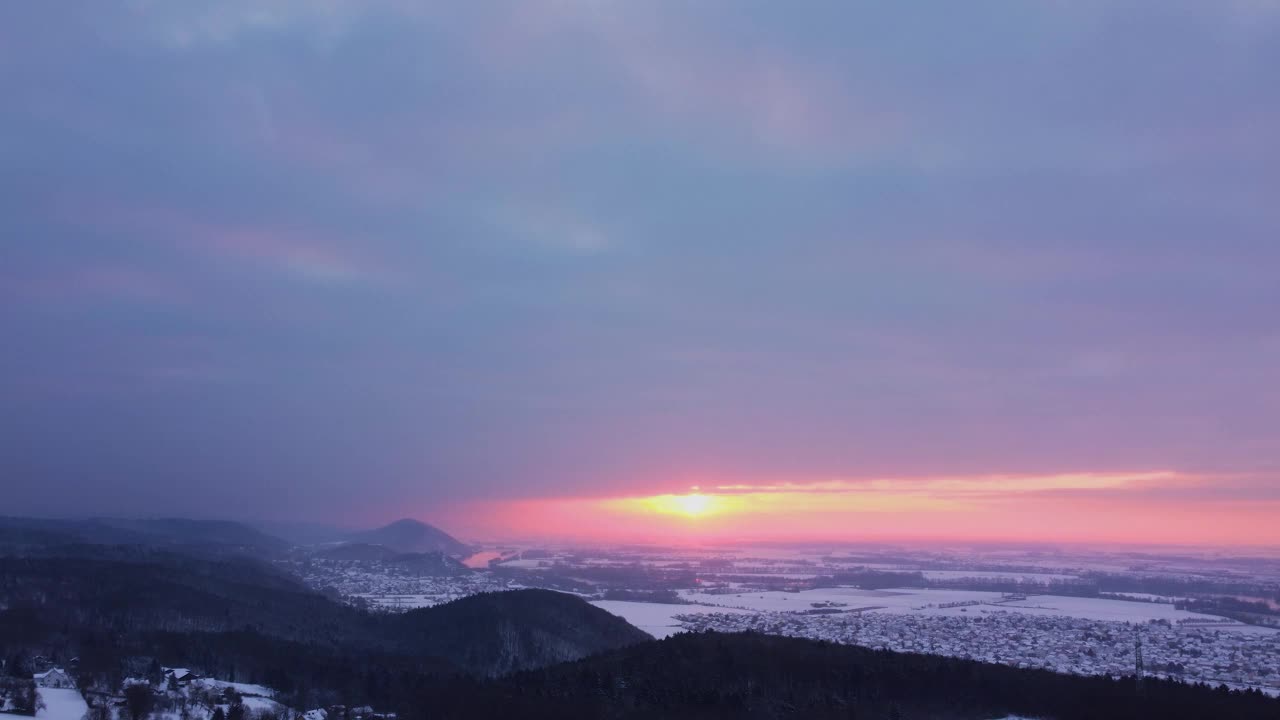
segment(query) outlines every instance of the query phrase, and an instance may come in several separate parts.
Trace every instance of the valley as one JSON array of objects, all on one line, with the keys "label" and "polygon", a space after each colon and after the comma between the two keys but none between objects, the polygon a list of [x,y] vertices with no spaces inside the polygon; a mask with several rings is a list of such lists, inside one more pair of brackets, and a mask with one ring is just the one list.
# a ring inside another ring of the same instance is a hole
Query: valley
[{"label": "valley", "polygon": [[[416,574],[386,563],[310,562],[290,566],[313,586],[335,590],[351,604],[391,613],[427,607],[478,592],[543,587],[578,595],[661,639],[681,632],[763,632],[891,650],[935,654],[1086,675],[1120,676],[1134,673],[1141,644],[1145,674],[1280,693],[1280,617],[1262,612],[1231,612],[1232,594],[1248,589],[1252,597],[1272,597],[1280,585],[1280,562],[1266,557],[1226,559],[1197,550],[1179,554],[1031,548],[959,548],[798,546],[697,547],[619,546],[599,548],[537,544],[483,545],[484,567],[461,576],[435,577]],[[1198,610],[1213,607],[1220,596],[1228,602],[1221,614]]]}]

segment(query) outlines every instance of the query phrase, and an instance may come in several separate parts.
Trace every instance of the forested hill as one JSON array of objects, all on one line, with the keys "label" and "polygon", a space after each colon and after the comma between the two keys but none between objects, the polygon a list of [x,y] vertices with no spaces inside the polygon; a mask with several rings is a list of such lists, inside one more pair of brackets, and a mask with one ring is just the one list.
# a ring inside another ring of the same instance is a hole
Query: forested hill
[{"label": "forested hill", "polygon": [[990,720],[1011,714],[1056,720],[1187,719],[1280,720],[1280,699],[1150,679],[1140,696],[1132,679],[1085,678],[933,656],[890,653],[806,640],[757,635],[684,634],[659,642],[575,596],[536,589],[480,595],[400,615],[376,615],[350,608],[311,591],[270,565],[236,558],[200,557],[151,548],[67,546],[38,557],[0,557],[0,653],[11,673],[37,654],[61,663],[78,656],[80,682],[109,689],[161,665],[189,667],[222,679],[266,684],[280,691],[279,700],[302,710],[334,704],[368,705],[401,713],[401,720],[496,718],[836,718]]},{"label": "forested hill", "polygon": [[[467,598],[446,605],[401,615],[372,614],[349,607],[306,589],[301,583],[266,564],[240,558],[205,558],[152,549],[88,546],[82,555],[0,558],[0,652],[22,651],[57,658],[86,654],[87,637],[144,652],[148,637],[202,634],[201,646],[239,653],[239,646],[288,643],[336,657],[358,657],[374,654],[401,658],[412,664],[424,658],[439,658],[455,671],[487,676],[567,660],[649,639],[643,632],[571,595],[533,590]],[[174,651],[162,661],[175,665],[193,664],[195,658],[184,656],[181,643],[170,643]],[[238,640],[229,644],[217,635],[234,633]]]},{"label": "forested hill", "polygon": [[803,639],[751,634],[703,634],[680,635],[478,685],[440,685],[404,706],[406,720],[492,718],[598,718],[611,720],[732,718],[830,720],[990,720],[1011,715],[1057,720],[1273,720],[1280,717],[1280,701],[1255,692],[1238,692],[1147,678],[1142,695],[1137,694],[1133,677],[1118,679],[1074,676],[936,656],[894,653]]},{"label": "forested hill", "polygon": [[651,640],[650,636],[622,619],[571,596],[549,590],[523,590],[475,595],[432,608],[412,611],[392,619],[401,638],[430,655],[449,658],[470,672],[482,675],[497,675],[544,666]]},{"label": "forested hill", "polygon": [[239,554],[248,553],[265,556],[274,556],[289,550],[290,543],[243,524],[230,521],[174,518],[136,519],[94,518],[80,519],[57,519],[0,517],[0,554],[14,554],[41,553],[51,547],[80,544],[123,545],[180,548],[186,551],[196,550],[208,554]]}]

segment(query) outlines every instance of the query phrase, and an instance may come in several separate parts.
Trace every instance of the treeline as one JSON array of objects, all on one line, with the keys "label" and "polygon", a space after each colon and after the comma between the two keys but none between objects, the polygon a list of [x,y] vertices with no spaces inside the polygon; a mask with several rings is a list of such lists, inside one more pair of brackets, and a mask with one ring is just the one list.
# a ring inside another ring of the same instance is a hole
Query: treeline
[{"label": "treeline", "polygon": [[837,718],[987,720],[1012,714],[1057,720],[1217,720],[1273,720],[1280,716],[1280,702],[1265,695],[1149,678],[1140,694],[1133,680],[1071,676],[943,657],[878,651],[809,640],[753,634],[687,634],[604,653],[586,659],[489,680],[458,672],[450,664],[391,654],[348,654],[246,633],[148,635],[81,660],[83,667],[96,667],[113,654],[118,663],[145,653],[206,669],[216,677],[271,686],[281,692],[277,699],[294,708],[367,705],[399,713],[403,720],[502,718],[596,718],[625,720],[644,718]]},{"label": "treeline", "polygon": [[1280,616],[1280,589],[1273,583],[1237,582],[1198,578],[1144,577],[1106,573],[1089,573],[1074,579],[1047,579],[1043,580],[999,577],[984,577],[976,569],[974,577],[953,577],[945,579],[929,579],[921,572],[854,570],[818,577],[811,583],[815,587],[829,587],[851,585],[866,589],[911,588],[955,589],[1020,594],[1045,594],[1076,597],[1102,597],[1112,594],[1153,595],[1190,600],[1186,608],[1214,614],[1230,613]]},{"label": "treeline", "polygon": [[[191,667],[210,677],[273,686],[286,704],[301,710],[338,704],[398,712],[403,719],[512,717],[529,718],[930,718],[936,720],[985,720],[1010,714],[1067,720],[1231,718],[1245,720],[1280,718],[1280,702],[1264,696],[1149,679],[1141,696],[1131,680],[1075,677],[939,657],[881,652],[813,641],[757,635],[682,635],[660,642],[646,641],[639,630],[575,597],[538,590],[485,594],[395,616],[376,616],[336,604],[261,564],[147,551],[95,550],[92,557],[0,558],[0,658],[42,657],[58,663],[79,656],[76,676],[86,689],[115,692],[126,677],[155,676],[160,665]],[[862,574],[863,584],[901,585],[900,573]]]},{"label": "treeline", "polygon": [[299,694],[300,706],[314,708],[312,693],[341,694],[342,704],[370,704],[404,696],[402,676],[474,674],[488,676],[538,667],[649,639],[644,632],[574,596],[543,590],[480,594],[439,606],[393,615],[373,614],[333,602],[270,567],[247,560],[198,557],[148,550],[92,550],[87,557],[0,557],[0,657],[41,657],[54,664],[79,656],[79,678],[100,691],[118,691],[124,677],[146,671],[157,663],[196,668],[216,678],[265,684]]},{"label": "treeline", "polygon": [[1010,715],[1068,720],[1264,720],[1280,718],[1280,702],[1260,694],[1148,678],[1142,693],[1136,692],[1134,680],[1071,676],[936,656],[904,654],[799,639],[752,634],[684,634],[584,660],[484,683],[467,682],[430,687],[401,711],[414,720],[493,717],[638,719],[643,718],[794,718],[982,720]]},{"label": "treeline", "polygon": [[384,638],[372,617],[328,600],[269,566],[244,559],[212,559],[140,549],[118,550],[107,557],[0,557],[0,608],[0,636],[30,646],[33,653],[48,655],[73,644],[75,632],[86,629],[124,635],[143,631],[204,632],[251,629],[261,633],[305,643],[350,646],[366,637],[375,644]]},{"label": "treeline", "polygon": [[1280,627],[1280,611],[1264,602],[1243,600],[1232,597],[1209,597],[1177,600],[1174,604],[1175,608],[1225,617],[1251,624]]},{"label": "treeline", "polygon": [[664,604],[691,604],[688,600],[682,598],[678,592],[672,589],[652,590],[608,589],[603,594],[602,599],[611,600],[641,602]]}]

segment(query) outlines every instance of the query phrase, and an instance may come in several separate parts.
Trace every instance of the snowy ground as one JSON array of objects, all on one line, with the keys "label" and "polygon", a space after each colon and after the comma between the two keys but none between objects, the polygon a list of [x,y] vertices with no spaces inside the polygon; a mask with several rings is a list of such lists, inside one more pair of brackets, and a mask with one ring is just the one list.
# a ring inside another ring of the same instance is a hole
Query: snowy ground
[{"label": "snowy ground", "polygon": [[45,707],[37,712],[36,718],[47,720],[82,720],[88,710],[87,704],[78,690],[71,689],[38,688],[37,692]]},{"label": "snowy ground", "polygon": [[627,601],[600,600],[591,602],[592,604],[624,619],[658,639],[664,638],[681,631],[680,623],[674,619],[674,615],[700,614],[714,612],[746,612],[717,607],[683,604],[665,604]]},{"label": "snowy ground", "polygon": [[[959,590],[915,589],[908,588],[876,591],[847,588],[831,588],[798,592],[754,592],[720,595],[689,591],[682,593],[685,599],[701,604],[756,611],[801,611],[811,609],[814,603],[842,603],[850,609],[865,608],[871,612],[965,616],[974,610],[972,606],[944,607],[938,606],[957,603],[979,603],[985,606],[1026,614],[1067,616],[1100,621],[1137,622],[1160,619],[1176,622],[1182,620],[1221,621],[1219,617],[1175,609],[1171,604],[1132,602],[1114,599],[1035,595],[1021,601],[1003,601],[1001,593]],[[1244,625],[1215,625],[1216,628],[1246,632],[1276,632],[1270,629]]]},{"label": "snowy ground", "polygon": [[250,710],[252,715],[267,712],[279,715],[288,709],[285,706],[269,698],[263,697],[252,697],[246,696],[242,700],[245,707]]},{"label": "snowy ground", "polygon": [[192,685],[219,691],[230,688],[246,697],[255,696],[269,698],[274,697],[275,691],[265,686],[245,683],[236,683],[205,678],[193,680]]}]

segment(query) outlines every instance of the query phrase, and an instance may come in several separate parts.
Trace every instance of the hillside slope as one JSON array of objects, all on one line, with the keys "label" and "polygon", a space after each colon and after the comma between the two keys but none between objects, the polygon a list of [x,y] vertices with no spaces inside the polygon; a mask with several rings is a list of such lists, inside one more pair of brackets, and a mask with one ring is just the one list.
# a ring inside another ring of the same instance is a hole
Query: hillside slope
[{"label": "hillside slope", "polygon": [[287,550],[291,544],[242,523],[216,520],[196,520],[180,518],[124,519],[108,518],[61,519],[0,517],[0,553],[11,554],[68,544],[127,545],[196,548],[210,552],[276,555]]},{"label": "hillside slope", "polygon": [[404,720],[498,718],[598,718],[609,720],[740,718],[814,720],[987,720],[1011,716],[1056,720],[1270,720],[1280,717],[1280,701],[1255,692],[1238,692],[1148,678],[1143,694],[1136,692],[1133,678],[1084,677],[935,656],[900,653],[762,634],[679,634],[661,641],[639,644],[581,660],[505,677],[477,686],[439,685],[404,706]]},{"label": "hillside slope", "polygon": [[391,618],[400,635],[422,653],[448,658],[469,672],[480,675],[494,676],[580,658],[612,649],[652,640],[650,636],[622,619],[593,606],[577,596],[546,590],[527,589],[508,592],[479,594],[431,608],[413,611]]},{"label": "hillside slope", "polygon": [[[207,558],[133,547],[72,546],[40,557],[0,557],[0,646],[14,639],[33,654],[81,654],[83,638],[106,633],[123,646],[144,646],[142,639],[155,634],[244,634],[354,657],[378,653],[416,659],[439,658],[461,671],[486,677],[572,659],[650,639],[642,631],[572,595],[534,589],[477,596],[400,615],[373,614],[348,607],[314,592],[271,566],[240,558]],[[182,642],[164,662],[180,666],[197,663],[200,658],[185,656]],[[206,639],[203,645],[223,647],[218,641]],[[84,553],[60,556],[56,552]]]}]

